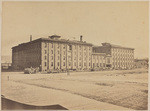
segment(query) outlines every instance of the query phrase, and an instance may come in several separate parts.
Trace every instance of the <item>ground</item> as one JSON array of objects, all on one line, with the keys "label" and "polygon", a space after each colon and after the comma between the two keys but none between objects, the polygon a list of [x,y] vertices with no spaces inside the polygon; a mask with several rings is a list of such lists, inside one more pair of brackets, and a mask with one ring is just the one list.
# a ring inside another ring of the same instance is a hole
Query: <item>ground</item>
[{"label": "ground", "polygon": [[83,110],[81,109],[88,110],[123,110],[127,109],[142,110],[146,110],[148,102],[148,69],[136,69],[132,70],[126,70],[104,71],[82,72],[70,72],[70,76],[65,73],[43,74],[23,74],[23,72],[2,72],[2,93],[6,98],[14,100],[19,102],[28,104],[33,105],[50,105],[59,104],[64,107],[71,110]]}]

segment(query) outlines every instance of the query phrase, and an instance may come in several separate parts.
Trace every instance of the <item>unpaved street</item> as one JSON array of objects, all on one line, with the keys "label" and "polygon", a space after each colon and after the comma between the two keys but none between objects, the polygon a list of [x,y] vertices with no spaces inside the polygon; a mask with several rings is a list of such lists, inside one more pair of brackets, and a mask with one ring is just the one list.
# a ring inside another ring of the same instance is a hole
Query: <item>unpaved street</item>
[{"label": "unpaved street", "polygon": [[[10,99],[20,102],[28,104],[37,105],[48,105],[59,104],[69,109],[75,110],[80,109],[78,110],[85,109],[90,110],[95,109],[99,110],[100,109],[106,109],[110,110],[111,109],[115,110],[120,109],[137,109],[141,110],[143,109],[147,109],[148,91],[148,74],[146,69],[137,69],[135,70],[121,71],[115,70],[117,71],[110,71],[88,72],[73,72],[68,75],[66,73],[52,74],[23,74],[23,72],[2,72],[2,95]],[[9,75],[9,80],[7,79]]]}]

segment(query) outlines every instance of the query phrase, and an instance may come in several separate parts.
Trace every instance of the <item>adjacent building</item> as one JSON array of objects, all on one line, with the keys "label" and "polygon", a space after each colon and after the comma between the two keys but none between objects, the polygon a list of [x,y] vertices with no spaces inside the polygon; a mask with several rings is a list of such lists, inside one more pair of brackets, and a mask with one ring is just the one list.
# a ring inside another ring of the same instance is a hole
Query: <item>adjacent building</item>
[{"label": "adjacent building", "polygon": [[11,65],[13,64],[9,63],[1,63],[1,69],[2,71],[6,71],[11,70]]},{"label": "adjacent building", "polygon": [[149,63],[147,62],[149,62],[148,58],[144,59],[134,59],[134,67],[137,68],[148,68],[149,67]]},{"label": "adjacent building", "polygon": [[111,57],[111,64],[108,66],[111,67],[113,69],[132,69],[134,66],[134,50],[133,48],[129,48],[116,45],[115,45],[108,43],[102,43],[102,46],[94,46],[93,48],[93,52],[96,53],[105,53],[106,55],[110,55]]},{"label": "adjacent building", "polygon": [[[97,68],[101,69],[110,68],[128,68],[126,67],[132,68],[132,59],[134,60],[133,55],[134,57],[134,49],[128,48],[115,47],[110,44],[106,43],[101,44],[104,46],[94,46],[90,43],[86,43],[86,42],[82,40],[82,36],[80,36],[80,41],[75,40],[71,40],[61,39],[61,36],[56,35],[52,35],[47,38],[41,38],[25,43],[19,44],[19,45],[12,48],[12,65],[13,69],[18,69],[22,70],[26,68],[33,67],[39,67],[41,71],[45,71],[58,70],[62,71],[65,70],[89,70]],[[125,52],[127,51],[132,51],[130,52]]]}]

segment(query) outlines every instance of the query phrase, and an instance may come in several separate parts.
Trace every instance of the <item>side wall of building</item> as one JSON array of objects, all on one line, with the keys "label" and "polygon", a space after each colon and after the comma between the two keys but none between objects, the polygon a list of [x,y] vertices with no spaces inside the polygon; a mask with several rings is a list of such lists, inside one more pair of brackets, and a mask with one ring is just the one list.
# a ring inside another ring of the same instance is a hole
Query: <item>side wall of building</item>
[{"label": "side wall of building", "polygon": [[34,42],[32,43],[32,42],[26,45],[23,44],[19,46],[17,46],[13,48],[12,49],[12,65],[13,69],[18,70],[23,70],[24,68],[33,67],[40,67],[41,61],[41,43],[39,42]]}]

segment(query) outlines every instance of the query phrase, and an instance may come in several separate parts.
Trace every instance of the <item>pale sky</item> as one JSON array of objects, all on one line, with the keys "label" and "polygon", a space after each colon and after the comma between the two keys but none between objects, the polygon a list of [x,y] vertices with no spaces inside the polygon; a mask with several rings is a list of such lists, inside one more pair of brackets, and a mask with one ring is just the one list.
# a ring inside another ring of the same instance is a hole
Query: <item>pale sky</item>
[{"label": "pale sky", "polygon": [[78,41],[81,34],[83,36],[83,40],[90,43],[97,45],[101,45],[102,42],[109,42],[113,44],[134,48],[135,48],[135,58],[143,58],[148,57],[149,37],[148,26],[149,28],[148,19],[149,21],[148,14],[148,1],[142,2],[138,1],[130,2],[100,2],[69,2],[31,2],[2,2],[2,39],[1,37],[2,50],[1,48],[2,55],[11,55],[11,49],[12,47],[24,42],[28,42],[30,38],[29,36],[32,35],[34,40],[41,37],[47,37],[51,35],[56,34],[61,36],[65,38],[72,39],[74,36]]}]

